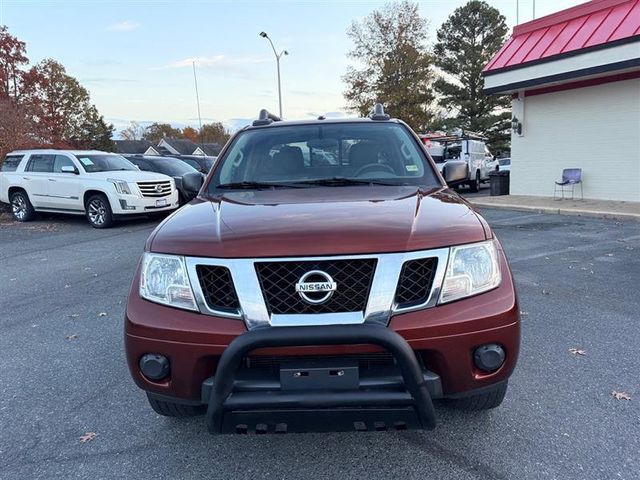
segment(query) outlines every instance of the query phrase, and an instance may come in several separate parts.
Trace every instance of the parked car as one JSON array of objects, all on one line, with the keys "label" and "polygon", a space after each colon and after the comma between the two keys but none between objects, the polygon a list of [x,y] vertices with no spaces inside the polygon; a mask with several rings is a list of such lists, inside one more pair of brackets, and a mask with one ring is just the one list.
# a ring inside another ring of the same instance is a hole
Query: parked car
[{"label": "parked car", "polygon": [[32,220],[37,212],[50,212],[85,215],[94,228],[108,228],[120,216],[147,214],[171,210],[178,207],[178,193],[172,178],[157,173],[143,172],[121,155],[97,151],[45,150],[25,150],[10,152],[4,160],[0,173],[0,201],[11,204],[12,212],[15,219],[22,222]]},{"label": "parked car", "polygon": [[178,158],[186,163],[190,165],[203,174],[207,175],[215,163],[217,157],[213,156],[193,155],[180,155]]},{"label": "parked car", "polygon": [[[185,186],[200,195],[166,220],[152,234],[134,276],[125,313],[125,346],[130,372],[158,415],[181,417],[205,413],[210,432],[276,432],[318,430],[433,428],[435,424],[434,400],[439,399],[464,410],[482,410],[500,406],[518,356],[520,334],[519,311],[514,284],[502,246],[485,219],[447,185],[417,137],[406,124],[385,114],[377,104],[370,118],[284,121],[264,110],[253,125],[236,133],[203,185],[193,176]],[[336,164],[308,165],[316,148],[328,149],[329,143],[336,148]],[[453,182],[465,179],[466,170],[450,169],[447,180]]]},{"label": "parked car", "polygon": [[498,160],[499,166],[498,170],[501,171],[510,171],[511,158],[501,158],[499,159]]},{"label": "parked car", "polygon": [[486,139],[481,135],[471,132],[461,130],[449,135],[442,134],[430,135],[422,135],[421,138],[441,173],[447,168],[451,168],[456,164],[467,165],[467,177],[457,185],[467,184],[473,192],[477,192],[481,184],[489,181],[489,173],[498,169],[497,159],[491,153],[486,145]]},{"label": "parked car", "polygon": [[178,192],[180,205],[186,203],[195,197],[195,193],[186,191],[183,186],[183,176],[189,174],[196,174],[203,175],[190,165],[180,159],[176,158],[160,156],[138,155],[124,155],[127,159],[143,171],[155,172],[164,174],[173,178]]}]

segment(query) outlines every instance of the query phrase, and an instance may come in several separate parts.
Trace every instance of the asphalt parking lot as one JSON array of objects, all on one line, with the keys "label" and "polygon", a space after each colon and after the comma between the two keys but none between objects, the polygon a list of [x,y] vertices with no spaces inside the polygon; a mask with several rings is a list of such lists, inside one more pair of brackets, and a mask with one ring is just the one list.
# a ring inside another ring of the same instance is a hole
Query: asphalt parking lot
[{"label": "asphalt parking lot", "polygon": [[[105,231],[92,230],[83,218],[56,217],[27,224],[0,223],[0,479],[103,478],[260,478],[289,479],[311,478],[566,479],[640,479],[640,341],[638,284],[640,280],[640,223],[485,210],[485,215],[505,245],[518,286],[523,320],[521,357],[503,406],[490,412],[464,414],[438,406],[438,427],[432,432],[407,432],[210,436],[201,417],[185,421],[159,417],[147,405],[145,397],[132,383],[124,360],[122,326],[124,305],[134,267],[155,222],[136,220]],[[612,398],[613,390],[631,395],[631,401]],[[93,440],[82,444],[80,437],[90,432],[97,434]],[[585,355],[570,354],[572,348],[584,350]]]}]

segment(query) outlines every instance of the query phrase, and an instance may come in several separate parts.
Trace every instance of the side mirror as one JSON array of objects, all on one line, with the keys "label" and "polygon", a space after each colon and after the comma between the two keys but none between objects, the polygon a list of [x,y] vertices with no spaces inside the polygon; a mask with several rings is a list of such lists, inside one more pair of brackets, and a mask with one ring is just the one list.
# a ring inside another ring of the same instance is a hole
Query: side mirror
[{"label": "side mirror", "polygon": [[61,168],[61,172],[65,173],[80,174],[75,166],[62,166]]},{"label": "side mirror", "polygon": [[184,189],[191,194],[196,195],[198,194],[204,182],[204,175],[199,172],[190,172],[183,175],[182,180],[182,184]]},{"label": "side mirror", "polygon": [[443,170],[443,175],[447,184],[452,185],[464,181],[468,178],[468,166],[467,162],[463,161],[449,161],[444,164]]}]

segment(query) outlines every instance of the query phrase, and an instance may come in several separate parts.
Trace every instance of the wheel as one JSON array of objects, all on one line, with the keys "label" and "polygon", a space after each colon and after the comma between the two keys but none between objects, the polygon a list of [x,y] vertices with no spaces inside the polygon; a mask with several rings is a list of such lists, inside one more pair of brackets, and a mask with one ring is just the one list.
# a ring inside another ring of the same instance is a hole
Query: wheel
[{"label": "wheel", "polygon": [[184,418],[202,415],[206,412],[206,406],[202,405],[194,406],[159,400],[147,394],[148,401],[153,410],[160,415],[169,417]]},{"label": "wheel", "polygon": [[481,180],[480,175],[480,171],[478,170],[476,171],[475,180],[471,182],[470,183],[470,190],[473,192],[478,192],[480,187]]},{"label": "wheel", "polygon": [[35,216],[35,211],[25,191],[17,191],[11,195],[10,202],[13,216],[17,221],[24,222],[32,220]]},{"label": "wheel", "polygon": [[456,399],[451,399],[447,400],[447,404],[453,408],[460,410],[471,411],[476,411],[492,409],[498,407],[502,402],[506,394],[508,386],[507,381],[494,388],[478,394]]},{"label": "wheel", "polygon": [[114,224],[112,210],[106,196],[102,194],[96,194],[89,197],[85,205],[86,216],[92,227],[101,229],[102,228],[109,228]]}]

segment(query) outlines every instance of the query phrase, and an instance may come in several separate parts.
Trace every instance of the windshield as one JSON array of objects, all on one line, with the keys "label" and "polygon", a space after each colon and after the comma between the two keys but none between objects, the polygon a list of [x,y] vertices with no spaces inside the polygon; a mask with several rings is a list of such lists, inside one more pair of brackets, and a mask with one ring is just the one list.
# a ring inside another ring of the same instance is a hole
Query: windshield
[{"label": "windshield", "polygon": [[190,165],[181,160],[175,159],[155,159],[150,161],[158,170],[161,173],[171,176],[181,176],[187,173],[198,171]]},{"label": "windshield", "polygon": [[219,165],[209,187],[210,193],[237,188],[296,188],[323,185],[335,186],[380,184],[389,185],[411,185],[429,187],[440,185],[423,152],[404,126],[396,123],[384,123],[378,124],[363,122],[361,123],[291,126],[248,130],[238,135],[224,158],[218,159]]},{"label": "windshield", "polygon": [[101,154],[77,154],[76,157],[82,165],[87,173],[91,173],[108,171],[129,170],[137,170],[134,164],[125,158],[119,155]]}]

